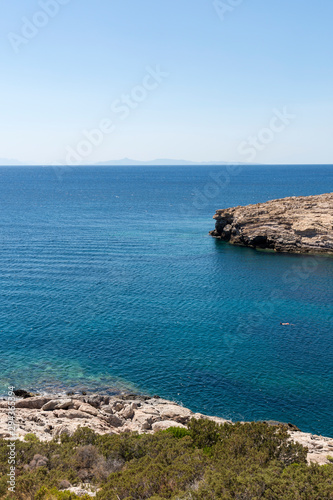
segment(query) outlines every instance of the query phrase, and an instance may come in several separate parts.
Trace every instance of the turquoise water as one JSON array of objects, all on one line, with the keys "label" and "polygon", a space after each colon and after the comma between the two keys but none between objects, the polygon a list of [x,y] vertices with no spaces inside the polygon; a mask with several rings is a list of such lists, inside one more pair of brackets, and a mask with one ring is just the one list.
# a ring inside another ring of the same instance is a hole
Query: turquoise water
[{"label": "turquoise water", "polygon": [[[0,277],[1,393],[5,393],[7,384],[34,390],[84,389],[105,390],[125,389],[150,393],[177,400],[193,410],[239,420],[273,419],[292,422],[305,431],[333,436],[333,380],[332,376],[333,356],[333,258],[282,255],[232,247],[207,235],[214,226],[212,217],[216,209],[288,196],[319,194],[333,190],[333,166],[246,166],[239,171],[218,167],[91,167],[70,169],[34,168],[0,168]],[[294,323],[293,327],[281,328],[280,321]]]}]

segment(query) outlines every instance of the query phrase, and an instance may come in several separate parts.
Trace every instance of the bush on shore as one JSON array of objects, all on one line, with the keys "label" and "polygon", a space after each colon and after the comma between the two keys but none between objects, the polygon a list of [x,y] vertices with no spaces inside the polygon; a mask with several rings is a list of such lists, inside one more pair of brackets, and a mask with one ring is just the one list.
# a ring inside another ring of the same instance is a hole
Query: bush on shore
[{"label": "bush on shore", "polygon": [[152,434],[139,435],[135,433],[99,436],[87,428],[79,428],[72,437],[62,436],[61,441],[41,442],[34,436],[28,436],[24,442],[16,441],[16,494],[9,493],[7,489],[8,459],[7,440],[0,440],[0,498],[23,500],[68,500],[92,498],[79,496],[64,490],[66,486],[88,483],[97,489],[96,500],[160,500],[164,499],[179,500],[256,500],[260,499],[277,500],[333,500],[333,464],[308,466],[306,460],[307,450],[299,444],[288,441],[288,432],[283,426],[275,427],[262,423],[230,424],[218,425],[212,421],[192,419],[187,429],[172,428]]}]

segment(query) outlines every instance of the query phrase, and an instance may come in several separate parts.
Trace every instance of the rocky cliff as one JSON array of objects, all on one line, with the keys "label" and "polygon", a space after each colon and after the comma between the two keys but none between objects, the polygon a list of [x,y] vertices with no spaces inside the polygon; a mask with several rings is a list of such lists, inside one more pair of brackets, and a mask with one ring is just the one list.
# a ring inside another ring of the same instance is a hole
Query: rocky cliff
[{"label": "rocky cliff", "polygon": [[215,230],[210,232],[212,236],[235,245],[274,250],[278,252],[301,253],[312,253],[333,254],[333,193],[314,196],[284,198],[256,204],[218,210],[213,217],[216,221]]}]

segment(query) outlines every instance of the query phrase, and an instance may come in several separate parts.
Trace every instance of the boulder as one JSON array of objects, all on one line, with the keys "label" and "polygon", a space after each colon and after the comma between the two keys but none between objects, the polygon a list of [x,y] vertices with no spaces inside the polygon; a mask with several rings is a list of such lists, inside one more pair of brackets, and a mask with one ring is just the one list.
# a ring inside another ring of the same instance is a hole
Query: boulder
[{"label": "boulder", "polygon": [[66,480],[63,480],[59,482],[58,488],[59,490],[63,490],[67,489],[71,487],[71,483],[70,482]]},{"label": "boulder", "polygon": [[33,460],[29,463],[29,467],[32,469],[39,468],[37,467],[47,466],[48,462],[48,458],[44,456],[37,454],[35,456],[34,454]]},{"label": "boulder", "polygon": [[52,399],[54,400],[49,400],[47,403],[42,406],[42,410],[45,411],[51,411],[59,409],[67,409],[71,407],[72,405],[72,400],[70,399]]},{"label": "boulder", "polygon": [[170,428],[171,427],[177,427],[186,429],[186,426],[178,422],[169,420],[166,420],[162,421],[156,422],[152,424],[152,430],[155,432],[162,430],[166,430]]},{"label": "boulder", "polygon": [[16,397],[22,398],[26,399],[34,396],[33,394],[26,391],[24,390],[18,389],[13,391]]},{"label": "boulder", "polygon": [[95,416],[98,416],[99,412],[96,408],[87,403],[84,403],[77,409],[81,412],[87,413],[87,414]]},{"label": "boulder", "polygon": [[93,396],[89,396],[88,398],[84,398],[84,402],[87,403],[96,408],[98,408],[102,405],[100,404],[108,404],[110,399],[110,397],[109,396],[95,395]]},{"label": "boulder", "polygon": [[162,420],[171,420],[176,421],[183,424],[186,424],[190,419],[193,415],[192,411],[186,408],[184,408],[175,404],[170,404],[168,405],[166,404],[161,407],[160,412],[160,413]]},{"label": "boulder", "polygon": [[134,415],[134,410],[133,405],[130,405],[126,407],[121,411],[121,416],[125,419],[132,419]]},{"label": "boulder", "polygon": [[73,399],[72,401],[72,405],[71,406],[73,409],[78,410],[82,404],[87,404],[82,401],[77,399]]},{"label": "boulder", "polygon": [[149,404],[154,406],[158,405],[167,404],[169,405],[171,402],[168,400],[163,399],[159,397],[157,398],[155,397],[146,401],[146,404]]},{"label": "boulder", "polygon": [[3,439],[11,437],[11,434],[5,431],[0,431],[0,439]]},{"label": "boulder", "polygon": [[133,426],[133,428],[139,431],[144,430],[150,430],[152,429],[152,425],[153,423],[161,420],[161,418],[158,412],[150,413],[144,411],[140,410],[136,410],[134,416],[132,420]]},{"label": "boulder", "polygon": [[114,412],[118,412],[122,410],[125,406],[125,403],[122,401],[116,401],[112,403],[109,404]]},{"label": "boulder", "polygon": [[124,421],[116,415],[112,415],[114,414],[110,415],[106,416],[108,417],[104,417],[108,424],[109,424],[113,427],[122,427],[124,423]]},{"label": "boulder", "polygon": [[140,407],[137,411],[143,413],[151,415],[155,415],[159,416],[160,414],[160,408],[154,406],[150,406],[150,405],[145,404],[141,406]]},{"label": "boulder", "polygon": [[300,430],[296,425],[289,423],[285,423],[273,420],[264,421],[264,423],[266,423],[271,426],[283,426],[288,428],[288,430],[295,431],[300,431]]},{"label": "boulder", "polygon": [[40,397],[33,397],[17,401],[15,404],[16,408],[36,409],[40,409],[46,404],[51,401],[52,398],[48,397],[42,397],[38,396]]},{"label": "boulder", "polygon": [[100,407],[101,412],[112,415],[114,412],[111,406],[109,405],[104,405]]},{"label": "boulder", "polygon": [[86,419],[90,417],[90,415],[84,412],[77,410],[72,409],[68,410],[55,410],[54,414],[59,418],[79,419]]},{"label": "boulder", "polygon": [[124,394],[126,395],[122,395],[122,399],[126,401],[127,400],[136,400],[141,402],[142,401],[146,401],[150,399],[152,399],[148,396],[133,394]]},{"label": "boulder", "polygon": [[[232,423],[232,421],[231,420],[227,420],[220,417],[208,416],[202,416],[199,418],[205,418],[214,422],[220,425],[222,425],[226,423]],[[195,418],[197,417],[192,416]]]},{"label": "boulder", "polygon": [[76,429],[76,426],[69,424],[70,425],[60,424],[62,425],[55,426],[54,429],[54,437],[59,437],[63,435],[67,435],[70,437],[73,435]]}]

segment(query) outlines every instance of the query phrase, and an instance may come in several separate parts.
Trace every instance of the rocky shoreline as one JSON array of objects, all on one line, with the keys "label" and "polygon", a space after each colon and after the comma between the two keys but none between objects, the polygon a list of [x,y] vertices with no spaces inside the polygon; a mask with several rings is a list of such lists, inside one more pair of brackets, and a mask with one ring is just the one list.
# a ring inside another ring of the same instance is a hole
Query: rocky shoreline
[{"label": "rocky shoreline", "polygon": [[[96,394],[86,395],[73,394],[65,396],[41,395],[16,399],[15,407],[16,438],[22,440],[28,434],[35,434],[41,441],[49,441],[59,437],[63,434],[72,435],[79,426],[88,427],[98,434],[119,433],[133,431],[140,433],[153,433],[159,430],[164,430],[172,426],[185,427],[191,418],[205,418],[223,424],[229,421],[222,418],[195,413],[174,402],[162,399],[157,396],[152,397],[140,395],[122,394],[112,396]],[[287,424],[291,439],[300,443],[308,448],[308,462],[323,464],[329,463],[328,456],[333,456],[333,439],[302,432],[291,424]],[[8,400],[3,398],[0,402],[0,438],[13,439],[8,429]],[[277,422],[267,422],[272,425],[277,425]]]},{"label": "rocky shoreline", "polygon": [[215,229],[208,234],[212,236],[235,245],[261,249],[269,249],[277,252],[296,253],[333,254],[333,192],[316,196],[298,197],[292,197],[274,200],[263,203],[217,210],[213,218],[216,222]]}]

